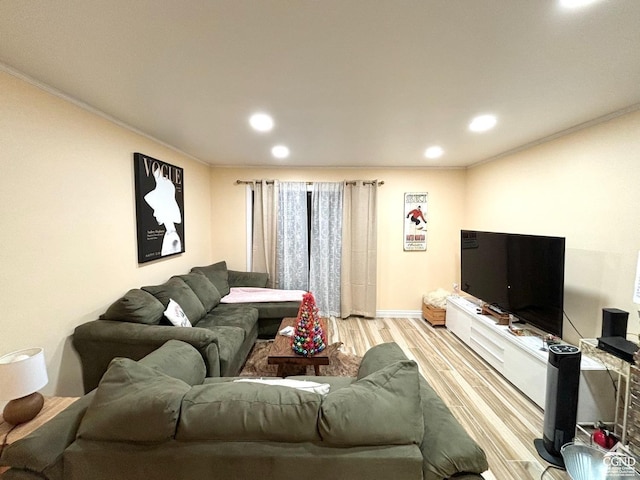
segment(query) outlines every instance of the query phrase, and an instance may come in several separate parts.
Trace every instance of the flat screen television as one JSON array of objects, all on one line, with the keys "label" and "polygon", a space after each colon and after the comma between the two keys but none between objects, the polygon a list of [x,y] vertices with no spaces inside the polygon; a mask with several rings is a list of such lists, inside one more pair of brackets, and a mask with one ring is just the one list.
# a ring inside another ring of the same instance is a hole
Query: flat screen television
[{"label": "flat screen television", "polygon": [[496,305],[523,321],[549,333],[562,337],[564,284],[565,238],[558,237],[461,230],[461,289],[486,303]]}]

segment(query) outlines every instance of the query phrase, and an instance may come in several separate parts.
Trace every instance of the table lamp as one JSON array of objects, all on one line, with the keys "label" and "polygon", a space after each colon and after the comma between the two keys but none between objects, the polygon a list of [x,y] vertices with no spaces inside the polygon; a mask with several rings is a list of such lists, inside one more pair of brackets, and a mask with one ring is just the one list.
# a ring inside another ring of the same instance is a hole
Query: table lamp
[{"label": "table lamp", "polygon": [[37,391],[48,383],[48,379],[43,348],[31,348],[10,353],[0,357],[0,400],[10,400],[3,410],[3,417],[6,422],[15,425],[27,422],[34,418],[42,409],[44,402],[43,396]]}]

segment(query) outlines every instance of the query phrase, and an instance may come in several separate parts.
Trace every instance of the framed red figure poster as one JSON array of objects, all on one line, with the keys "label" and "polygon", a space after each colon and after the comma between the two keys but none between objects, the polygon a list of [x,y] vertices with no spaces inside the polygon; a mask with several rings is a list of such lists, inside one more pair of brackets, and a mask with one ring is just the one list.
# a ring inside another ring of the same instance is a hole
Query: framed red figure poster
[{"label": "framed red figure poster", "polygon": [[137,224],[138,262],[141,263],[185,252],[184,223],[184,173],[182,168],[178,167],[139,153],[134,153],[136,216]]},{"label": "framed red figure poster", "polygon": [[428,193],[404,193],[404,251],[426,251],[427,247],[427,217]]}]

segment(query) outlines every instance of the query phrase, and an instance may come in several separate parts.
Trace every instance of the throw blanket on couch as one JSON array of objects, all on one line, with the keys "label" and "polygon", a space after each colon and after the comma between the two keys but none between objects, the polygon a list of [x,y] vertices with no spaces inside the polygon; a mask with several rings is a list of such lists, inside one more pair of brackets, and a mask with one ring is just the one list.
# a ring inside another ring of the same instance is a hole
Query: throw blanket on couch
[{"label": "throw blanket on couch", "polygon": [[225,296],[221,299],[221,303],[228,303],[226,304],[236,303],[276,302],[297,301],[302,301],[302,297],[306,292],[302,290],[286,290],[252,287],[232,287],[229,294]]}]

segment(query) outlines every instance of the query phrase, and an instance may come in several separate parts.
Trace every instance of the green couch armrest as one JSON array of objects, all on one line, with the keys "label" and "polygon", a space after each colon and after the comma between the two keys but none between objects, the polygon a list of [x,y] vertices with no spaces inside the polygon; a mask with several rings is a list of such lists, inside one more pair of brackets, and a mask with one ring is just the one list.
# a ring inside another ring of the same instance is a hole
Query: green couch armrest
[{"label": "green couch armrest", "polygon": [[12,467],[9,471],[2,475],[2,479],[21,478],[44,478],[54,480],[63,479],[62,462],[62,456],[65,450],[75,439],[78,427],[93,397],[93,392],[79,399],[46,423],[27,436],[7,446],[3,452],[0,461],[0,465]]},{"label": "green couch armrest", "polygon": [[220,374],[218,340],[215,333],[208,329],[195,327],[191,328],[184,328],[160,325],[149,325],[115,321],[101,320],[95,320],[76,327],[73,336],[73,345],[81,358],[84,389],[86,393],[96,388],[111,360],[116,357],[124,357],[138,360],[155,350],[170,340],[179,340],[189,344],[196,348],[202,356],[206,366],[208,376],[215,376]]},{"label": "green couch armrest", "polygon": [[[438,395],[423,377],[420,377],[420,391],[424,422],[424,436],[420,448],[423,454],[423,474],[425,480],[433,480],[447,478],[483,478],[479,475],[488,469],[488,464],[485,453],[479,445],[470,437]],[[457,477],[463,473],[468,476]]]},{"label": "green couch armrest", "polygon": [[[439,396],[422,375],[419,375],[419,384],[424,427],[424,435],[420,444],[420,449],[423,455],[423,474],[425,480],[440,480],[444,478],[477,479],[482,478],[480,474],[488,469],[488,465],[485,453],[480,447],[468,434]],[[356,379],[361,379],[381,369],[390,364],[407,358],[402,349],[394,341],[377,345],[368,350],[363,356]]]}]

